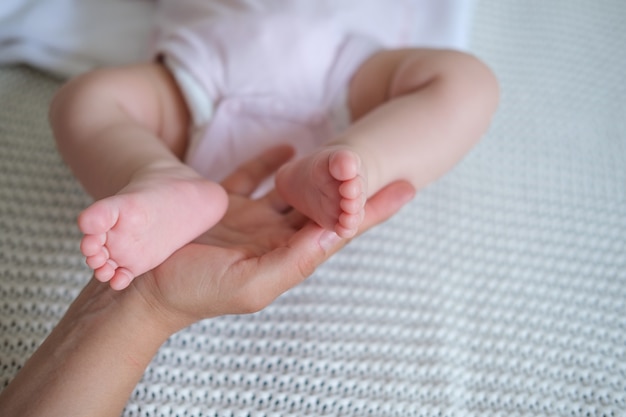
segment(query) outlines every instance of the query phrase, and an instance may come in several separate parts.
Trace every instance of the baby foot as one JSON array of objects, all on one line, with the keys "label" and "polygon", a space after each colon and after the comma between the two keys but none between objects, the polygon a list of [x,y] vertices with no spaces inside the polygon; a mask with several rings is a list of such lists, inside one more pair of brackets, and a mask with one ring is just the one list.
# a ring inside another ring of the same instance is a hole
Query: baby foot
[{"label": "baby foot", "polygon": [[286,202],[328,230],[334,230],[340,237],[347,238],[355,235],[364,217],[364,207],[366,199],[366,190],[365,177],[360,157],[354,152],[346,147],[328,147],[301,159],[288,163],[280,169],[276,176],[276,186],[279,193]]},{"label": "baby foot", "polygon": [[135,277],[159,265],[175,251],[207,230],[221,219],[227,207],[227,195],[219,185],[203,178],[185,165],[151,170],[136,175],[130,183],[116,195],[97,201],[81,213],[78,220],[79,227],[84,234],[81,244],[81,250],[97,279],[103,282],[109,281],[112,288],[120,290],[127,287]]}]

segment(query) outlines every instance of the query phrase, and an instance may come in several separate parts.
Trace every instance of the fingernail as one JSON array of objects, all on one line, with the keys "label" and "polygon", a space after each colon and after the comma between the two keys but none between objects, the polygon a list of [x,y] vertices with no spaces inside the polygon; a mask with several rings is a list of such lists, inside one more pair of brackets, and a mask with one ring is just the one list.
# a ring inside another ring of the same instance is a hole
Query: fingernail
[{"label": "fingernail", "polygon": [[326,230],[320,235],[319,241],[319,245],[326,251],[333,249],[341,240],[341,239],[335,232]]}]

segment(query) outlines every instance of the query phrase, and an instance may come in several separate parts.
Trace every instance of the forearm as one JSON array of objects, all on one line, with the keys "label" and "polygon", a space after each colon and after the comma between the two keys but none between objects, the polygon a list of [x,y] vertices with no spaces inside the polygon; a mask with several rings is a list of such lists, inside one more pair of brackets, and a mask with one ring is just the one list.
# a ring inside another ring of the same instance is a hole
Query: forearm
[{"label": "forearm", "polygon": [[0,408],[2,414],[15,417],[30,416],[119,416],[129,397],[157,350],[169,334],[158,326],[151,326],[150,309],[136,291],[114,292],[107,286],[93,281],[88,284],[53,331],[0,396]]}]

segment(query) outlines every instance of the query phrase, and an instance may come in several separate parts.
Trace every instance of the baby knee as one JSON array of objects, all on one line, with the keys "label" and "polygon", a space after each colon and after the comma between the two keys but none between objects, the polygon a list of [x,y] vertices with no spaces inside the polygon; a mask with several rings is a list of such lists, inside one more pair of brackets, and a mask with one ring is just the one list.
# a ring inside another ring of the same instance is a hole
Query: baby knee
[{"label": "baby knee", "polygon": [[454,91],[456,99],[466,110],[471,107],[481,112],[490,117],[496,110],[499,100],[499,84],[496,75],[486,63],[477,57],[468,53],[457,51],[447,51],[448,55],[446,58],[446,64],[442,70],[442,76]]},{"label": "baby knee", "polygon": [[72,79],[62,86],[52,99],[49,110],[49,120],[57,141],[69,140],[75,137],[74,133],[83,129],[89,124],[91,119],[97,115],[98,107],[102,106],[104,98],[112,83],[112,70],[103,69],[87,73]]},{"label": "baby knee", "polygon": [[474,103],[474,107],[482,109],[489,113],[493,113],[499,100],[499,90],[497,78],[493,72],[482,60],[471,54],[457,50],[418,49],[405,51],[404,58],[397,68],[394,79],[391,85],[391,96],[401,95],[410,92],[432,91],[434,100],[442,100],[452,106],[463,104],[468,100]]}]

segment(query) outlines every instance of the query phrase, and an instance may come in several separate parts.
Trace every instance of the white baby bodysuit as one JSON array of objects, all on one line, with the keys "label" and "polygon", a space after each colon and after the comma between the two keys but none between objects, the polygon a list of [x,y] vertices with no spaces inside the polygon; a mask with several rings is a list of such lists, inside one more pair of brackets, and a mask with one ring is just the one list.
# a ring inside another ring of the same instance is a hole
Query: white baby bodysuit
[{"label": "white baby bodysuit", "polygon": [[306,154],[331,138],[348,125],[346,93],[349,80],[361,63],[379,49],[415,44],[419,0],[397,0],[390,8],[390,2],[375,0],[160,0],[157,13],[158,29],[154,38],[154,54],[162,57],[178,81],[191,111],[193,124],[186,162],[207,178],[217,181],[222,179],[238,166],[273,145],[287,143],[293,146],[299,155]]}]

